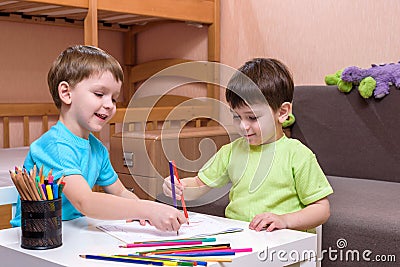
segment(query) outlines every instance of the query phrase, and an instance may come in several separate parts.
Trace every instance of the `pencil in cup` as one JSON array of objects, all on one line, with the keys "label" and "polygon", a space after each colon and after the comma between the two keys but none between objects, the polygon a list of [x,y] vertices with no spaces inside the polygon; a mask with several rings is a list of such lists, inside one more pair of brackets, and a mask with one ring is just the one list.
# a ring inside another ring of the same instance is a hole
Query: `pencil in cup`
[{"label": "pencil in cup", "polygon": [[21,200],[21,228],[22,232],[21,239],[21,247],[28,249],[40,249],[38,250],[54,248],[58,247],[62,245],[62,198],[57,198],[59,199],[49,200],[33,201]]},{"label": "pencil in cup", "polygon": [[[55,199],[60,197],[65,184],[62,180],[62,176],[57,185],[47,182],[47,184],[41,182],[42,180],[40,177],[40,175],[44,176],[43,173],[43,166],[42,166],[39,176],[35,176],[36,174],[36,164],[33,169],[28,173],[25,168],[23,169],[16,167],[14,171],[9,171],[11,179],[15,186],[20,196],[21,200],[33,201],[50,200]],[[47,179],[43,181],[48,181]]]}]

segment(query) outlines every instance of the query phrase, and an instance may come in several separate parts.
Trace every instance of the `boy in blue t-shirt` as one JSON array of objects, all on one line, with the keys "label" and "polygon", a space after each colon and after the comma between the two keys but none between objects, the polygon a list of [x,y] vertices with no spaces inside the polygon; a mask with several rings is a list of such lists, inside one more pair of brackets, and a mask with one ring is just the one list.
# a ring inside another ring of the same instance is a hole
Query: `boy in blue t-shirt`
[{"label": "boy in blue t-shirt", "polygon": [[[48,74],[48,85],[55,104],[60,111],[59,122],[32,144],[23,166],[29,170],[36,166],[44,166],[45,174],[51,169],[56,183],[64,174],[65,187],[63,191],[62,208],[62,220],[69,220],[83,216],[108,220],[124,220],[139,219],[143,225],[146,220],[157,228],[163,231],[177,231],[186,219],[180,211],[170,206],[146,200],[141,200],[133,193],[127,190],[122,184],[111,165],[107,149],[91,132],[99,132],[116,112],[116,100],[119,96],[123,80],[123,72],[119,63],[111,56],[99,48],[88,46],[77,45],[69,48],[62,52],[53,64]],[[17,205],[16,216],[11,221],[11,226],[21,226],[21,216],[20,205]],[[91,191],[95,184],[102,186],[105,193]]]}]

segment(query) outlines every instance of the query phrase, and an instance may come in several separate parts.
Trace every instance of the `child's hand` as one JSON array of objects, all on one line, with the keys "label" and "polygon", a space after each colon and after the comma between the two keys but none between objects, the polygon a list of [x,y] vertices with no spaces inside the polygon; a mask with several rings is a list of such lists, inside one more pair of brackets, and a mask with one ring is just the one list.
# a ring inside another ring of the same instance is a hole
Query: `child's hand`
[{"label": "child's hand", "polygon": [[[181,183],[179,183],[175,176],[174,178],[175,188],[175,192],[176,198],[177,200],[181,200],[181,196],[183,193],[184,187],[185,185],[183,181],[181,179]],[[166,196],[172,197],[172,188],[170,175],[164,179],[163,187],[163,191]]]},{"label": "child's hand", "polygon": [[264,213],[256,215],[250,223],[249,228],[256,231],[260,231],[264,229],[269,232],[274,230],[275,229],[285,229],[287,228],[287,224],[285,220],[283,215],[278,215],[271,213],[266,212],[268,213]]},{"label": "child's hand", "polygon": [[151,202],[151,206],[149,206],[149,215],[147,221],[152,225],[158,229],[162,231],[178,231],[182,223],[187,223],[186,218],[182,212],[175,208],[170,206],[155,202]]},{"label": "child's hand", "polygon": [[145,226],[147,222],[148,223],[151,225],[151,224],[148,220],[144,220],[130,219],[131,220],[126,220],[126,223],[135,222],[139,222],[140,225]]}]

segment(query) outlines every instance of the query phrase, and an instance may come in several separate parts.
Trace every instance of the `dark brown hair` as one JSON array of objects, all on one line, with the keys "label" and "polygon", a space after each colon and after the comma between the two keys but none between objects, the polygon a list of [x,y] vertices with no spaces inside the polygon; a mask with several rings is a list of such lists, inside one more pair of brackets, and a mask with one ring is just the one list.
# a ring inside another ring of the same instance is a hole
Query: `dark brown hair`
[{"label": "dark brown hair", "polygon": [[228,103],[232,108],[240,107],[244,105],[250,105],[266,101],[273,110],[277,111],[284,102],[292,102],[293,97],[294,85],[291,73],[285,65],[276,59],[264,58],[256,58],[247,62],[233,75],[228,84],[225,96]]},{"label": "dark brown hair", "polygon": [[54,102],[57,108],[61,109],[61,102],[58,91],[59,84],[63,81],[67,82],[71,87],[75,87],[78,83],[94,74],[100,74],[106,71],[110,71],[114,77],[116,81],[120,81],[123,82],[123,71],[117,60],[104,51],[96,47],[80,45],[76,45],[68,48],[62,52],[54,62],[48,73],[48,86]]}]

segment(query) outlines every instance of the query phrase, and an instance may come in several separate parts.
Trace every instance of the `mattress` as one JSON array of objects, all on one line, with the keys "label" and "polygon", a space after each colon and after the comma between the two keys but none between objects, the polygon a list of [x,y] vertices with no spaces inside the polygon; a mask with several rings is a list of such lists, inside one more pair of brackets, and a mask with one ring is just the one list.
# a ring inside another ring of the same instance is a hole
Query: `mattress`
[{"label": "mattress", "polygon": [[10,177],[9,170],[13,170],[15,166],[23,166],[24,161],[29,149],[29,147],[17,147],[15,148],[10,148],[0,149],[0,187],[3,187],[12,186],[13,184]]}]

